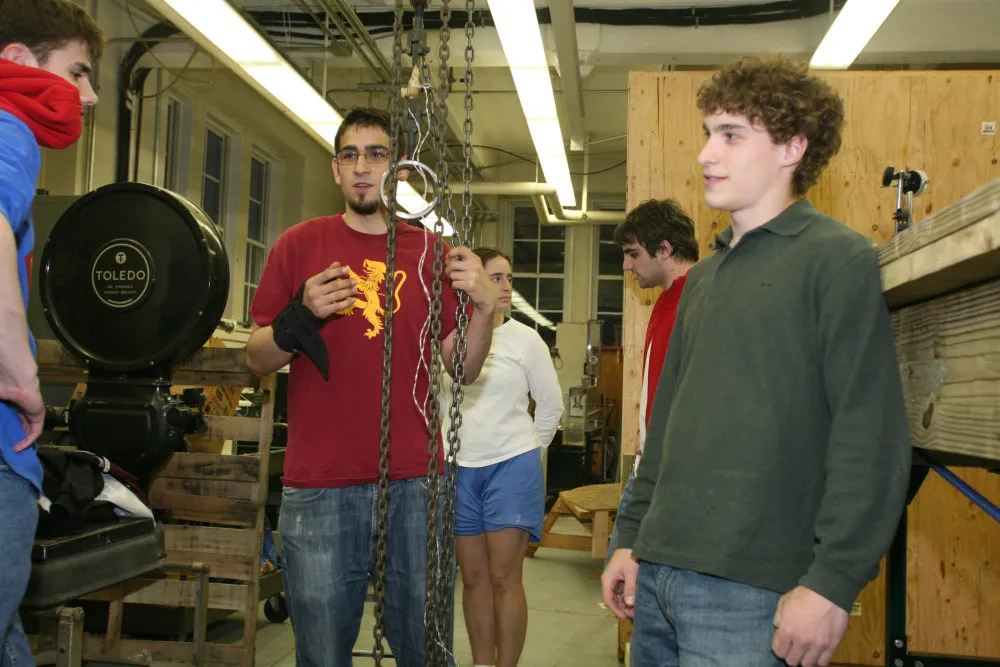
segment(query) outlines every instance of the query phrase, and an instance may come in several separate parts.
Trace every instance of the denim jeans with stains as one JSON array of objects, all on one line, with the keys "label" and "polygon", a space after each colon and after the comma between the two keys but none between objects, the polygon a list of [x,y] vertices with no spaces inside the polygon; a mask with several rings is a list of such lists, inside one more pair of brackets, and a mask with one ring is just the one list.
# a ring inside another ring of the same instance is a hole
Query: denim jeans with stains
[{"label": "denim jeans with stains", "polygon": [[[358,640],[369,583],[376,571],[377,483],[347,487],[315,489],[284,488],[279,523],[282,545],[283,582],[296,644],[297,667],[351,667],[353,647],[372,647],[373,639]],[[390,480],[384,624],[386,640],[398,667],[425,667],[425,621],[427,533],[427,478]],[[448,626],[436,635],[444,637],[449,655],[453,650],[454,604],[450,605]],[[454,576],[454,556],[448,566]]]}]

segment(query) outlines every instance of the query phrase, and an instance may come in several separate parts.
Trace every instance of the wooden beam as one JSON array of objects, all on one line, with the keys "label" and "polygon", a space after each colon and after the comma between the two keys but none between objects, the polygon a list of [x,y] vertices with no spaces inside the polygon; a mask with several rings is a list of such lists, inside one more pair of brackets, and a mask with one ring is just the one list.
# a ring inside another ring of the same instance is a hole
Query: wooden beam
[{"label": "wooden beam", "polygon": [[886,266],[974,223],[992,216],[1000,211],[1000,179],[994,179],[966,196],[941,209],[936,213],[905,230],[896,234],[879,246],[878,253],[880,265]]},{"label": "wooden beam", "polygon": [[[940,238],[892,261],[882,267],[883,286],[889,308],[896,308],[932,298],[1000,275],[1000,211]],[[937,219],[929,219],[924,223],[934,223]]]},{"label": "wooden beam", "polygon": [[162,469],[157,473],[157,477],[175,477],[193,479],[240,481],[245,482],[257,482],[261,477],[261,460],[258,454],[235,455],[178,452],[171,455]]},{"label": "wooden beam", "polygon": [[[199,386],[225,386],[244,387],[257,386],[260,380],[245,365],[245,348],[203,347],[175,367],[172,380],[176,384]],[[85,382],[87,378],[87,369],[84,361],[72,355],[58,340],[40,338],[37,342],[37,356],[40,377],[44,380],[66,382]]]},{"label": "wooden beam", "polygon": [[916,447],[1000,460],[1000,279],[893,312],[892,319],[912,438]]}]

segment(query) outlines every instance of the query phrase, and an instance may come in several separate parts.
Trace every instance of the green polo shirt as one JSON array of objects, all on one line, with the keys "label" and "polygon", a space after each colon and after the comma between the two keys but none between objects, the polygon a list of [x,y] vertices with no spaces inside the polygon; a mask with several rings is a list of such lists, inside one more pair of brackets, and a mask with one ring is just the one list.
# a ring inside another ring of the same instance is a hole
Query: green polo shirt
[{"label": "green polo shirt", "polygon": [[870,240],[819,212],[803,199],[733,245],[731,227],[716,237],[715,253],[693,267],[688,278],[655,398],[644,451],[626,511],[618,519],[621,548],[632,548],[637,559],[712,575],[784,593],[801,584],[848,610],[865,583],[877,575],[879,562],[890,545],[902,511],[910,467],[911,444],[898,363],[875,250]]}]

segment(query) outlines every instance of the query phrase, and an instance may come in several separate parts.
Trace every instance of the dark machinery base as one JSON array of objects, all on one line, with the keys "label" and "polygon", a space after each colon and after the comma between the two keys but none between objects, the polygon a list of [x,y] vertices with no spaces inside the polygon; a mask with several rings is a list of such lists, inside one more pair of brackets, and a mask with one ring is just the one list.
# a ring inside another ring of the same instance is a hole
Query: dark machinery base
[{"label": "dark machinery base", "polygon": [[40,611],[53,608],[128,579],[159,569],[165,558],[165,546],[163,530],[150,519],[124,519],[118,523],[76,534],[57,538],[36,540],[32,555],[32,570],[27,590],[20,607],[26,611]]}]

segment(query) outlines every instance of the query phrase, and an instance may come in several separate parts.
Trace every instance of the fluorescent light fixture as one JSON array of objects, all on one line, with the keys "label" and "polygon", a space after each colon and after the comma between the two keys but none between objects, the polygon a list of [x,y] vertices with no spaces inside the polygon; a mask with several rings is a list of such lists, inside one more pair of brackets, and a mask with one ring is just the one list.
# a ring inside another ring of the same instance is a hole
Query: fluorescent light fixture
[{"label": "fluorescent light fixture", "polygon": [[193,29],[199,32],[230,58],[241,63],[256,63],[277,65],[281,60],[279,55],[262,36],[237,13],[229,3],[224,0],[162,0],[185,20]]},{"label": "fluorescent light fixture", "polygon": [[[148,0],[151,4],[190,36],[203,43],[219,59],[229,64],[232,70],[310,133],[333,154],[336,134],[343,118],[323,97],[240,13],[228,0]],[[411,213],[425,209],[428,203],[407,183],[403,182],[398,186],[397,199],[401,207]],[[432,214],[421,222],[432,230],[437,217]],[[443,226],[447,237],[453,234],[453,226],[446,221]]]},{"label": "fluorescent light fixture", "polygon": [[811,58],[810,67],[817,69],[846,69],[852,64],[898,4],[900,0],[848,0]]},{"label": "fluorescent light fixture", "polygon": [[554,97],[550,95],[538,94],[547,85],[551,87],[551,81],[548,69],[530,68],[519,68],[511,70],[515,86],[519,96],[526,119],[558,119]]},{"label": "fluorescent light fixture", "polygon": [[555,103],[549,71],[533,0],[488,0],[489,8],[500,39],[531,134],[546,182],[555,187],[560,204],[565,207],[575,207],[576,201]]}]

